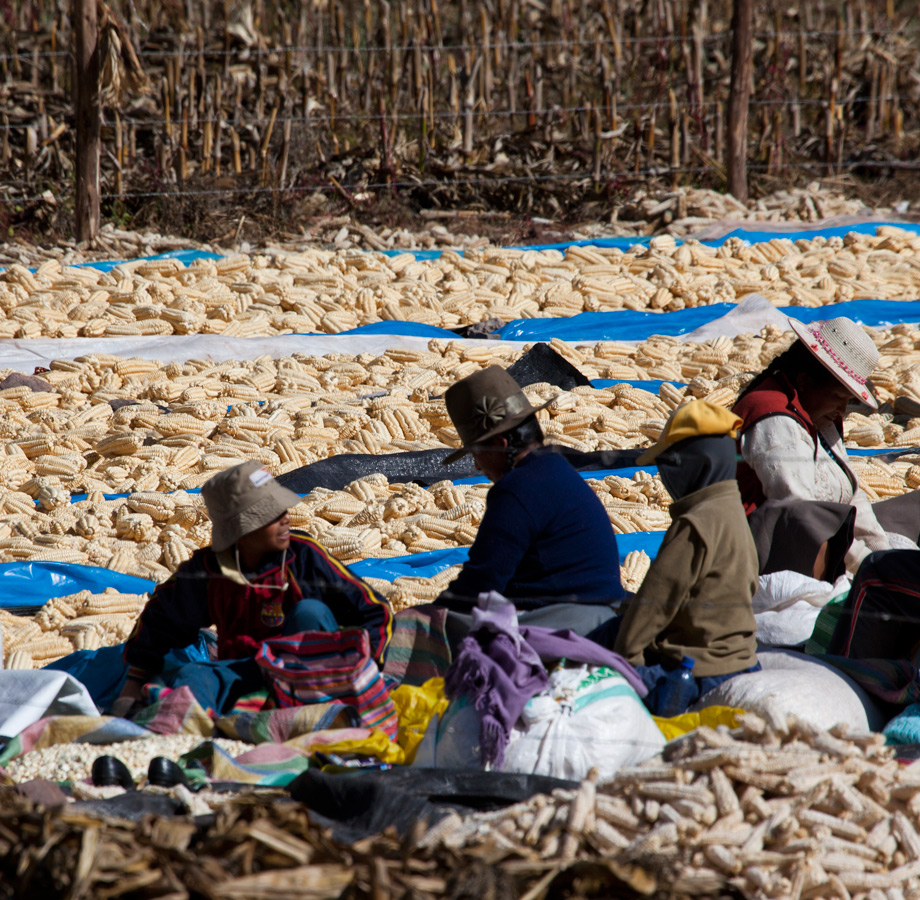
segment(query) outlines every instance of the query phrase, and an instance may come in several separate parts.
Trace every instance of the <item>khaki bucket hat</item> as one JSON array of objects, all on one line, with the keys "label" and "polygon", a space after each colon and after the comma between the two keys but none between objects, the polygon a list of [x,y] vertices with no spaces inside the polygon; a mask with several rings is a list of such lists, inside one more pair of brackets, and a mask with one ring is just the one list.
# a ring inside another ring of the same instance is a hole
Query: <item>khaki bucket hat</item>
[{"label": "khaki bucket hat", "polygon": [[242,537],[272,522],[290,508],[300,502],[299,495],[279,484],[264,465],[257,461],[248,461],[217,473],[203,485],[201,491],[212,525],[212,548],[216,554],[230,548]]},{"label": "khaki bucket hat", "polygon": [[471,451],[474,445],[511,430],[530,416],[552,403],[554,398],[538,407],[533,407],[520,387],[511,375],[499,366],[493,365],[467,376],[448,388],[444,395],[447,410],[464,447],[447,456],[442,463],[447,465]]}]

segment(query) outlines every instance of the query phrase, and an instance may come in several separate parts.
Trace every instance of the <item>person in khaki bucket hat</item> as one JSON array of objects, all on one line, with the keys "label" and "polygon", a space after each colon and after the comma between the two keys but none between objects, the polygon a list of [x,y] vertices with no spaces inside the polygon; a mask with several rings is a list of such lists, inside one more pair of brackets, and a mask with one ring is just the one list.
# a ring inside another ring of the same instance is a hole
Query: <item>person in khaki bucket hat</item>
[{"label": "person in khaki bucket hat", "polygon": [[143,685],[162,671],[167,653],[197,642],[200,629],[215,625],[217,633],[217,661],[182,665],[171,677],[170,686],[189,685],[202,707],[220,712],[231,707],[236,699],[263,687],[262,676],[254,658],[262,642],[271,637],[355,626],[367,629],[374,658],[380,663],[391,634],[392,614],[387,603],[312,537],[291,530],[290,507],[299,503],[300,496],[280,485],[262,463],[250,460],[215,474],[201,489],[212,527],[212,545],[195,552],[168,580],[156,587],[125,647],[124,659],[129,668],[125,686],[111,710],[114,715],[126,715],[141,699]]},{"label": "person in khaki bucket hat", "polygon": [[[544,446],[544,435],[535,414],[553,401],[534,407],[511,376],[499,366],[490,366],[455,383],[444,393],[445,404],[463,446],[445,459],[445,463],[471,452],[477,468],[493,482],[468,562],[435,602],[457,615],[467,615],[480,594],[495,590],[514,602],[525,625],[528,615],[540,613],[530,624],[552,624],[548,616],[557,614],[555,627],[570,627],[584,634],[612,615],[611,605],[625,596],[620,581],[618,550],[615,535],[603,505],[562,454]],[[461,630],[467,619],[450,620]]]}]

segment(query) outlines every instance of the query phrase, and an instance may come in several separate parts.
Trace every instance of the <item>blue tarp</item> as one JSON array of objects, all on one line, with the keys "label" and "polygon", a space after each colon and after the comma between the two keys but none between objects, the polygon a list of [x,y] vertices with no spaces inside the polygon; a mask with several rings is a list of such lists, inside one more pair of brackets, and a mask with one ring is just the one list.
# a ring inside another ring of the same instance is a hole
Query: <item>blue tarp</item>
[{"label": "blue tarp", "polygon": [[[608,340],[641,341],[655,334],[674,336],[687,334],[736,309],[736,304],[722,303],[663,313],[622,310],[582,313],[566,319],[518,319],[508,323],[497,333],[502,339],[524,341],[549,341],[555,337],[572,343]],[[805,323],[841,316],[845,316],[869,327],[884,328],[903,322],[920,322],[920,301],[857,300],[817,307],[780,307],[781,312]]]},{"label": "blue tarp", "polygon": [[[186,266],[199,259],[221,259],[221,255],[207,251],[190,249],[171,251],[146,257],[139,258],[145,261],[152,261],[164,259],[177,259]],[[96,261],[78,264],[78,267],[88,267],[107,272],[128,261],[124,260],[112,260],[108,261]]]},{"label": "blue tarp", "polygon": [[875,235],[879,227],[886,225],[916,234],[920,234],[920,224],[896,221],[891,222],[873,221],[867,221],[858,223],[815,229],[805,229],[798,231],[781,231],[759,230],[754,226],[738,228],[717,239],[701,241],[704,245],[719,247],[731,238],[739,238],[750,244],[765,243],[775,238],[795,241],[801,239],[809,240],[819,237],[827,238],[836,237],[844,237],[850,233]]},{"label": "blue tarp", "polygon": [[845,316],[868,327],[885,328],[901,323],[920,322],[920,301],[908,301],[864,299],[831,304],[816,308],[800,307],[782,307],[780,311],[806,324],[815,321],[822,321],[840,316]]},{"label": "blue tarp", "polygon": [[[638,471],[647,472],[652,475],[657,474],[657,466],[652,465],[637,467],[626,466],[614,469],[582,470],[577,473],[584,479],[594,479],[601,480],[608,476],[614,475],[619,477],[632,478]],[[470,477],[454,479],[452,483],[460,485],[488,484],[488,479],[483,476],[470,476]]]},{"label": "blue tarp", "polygon": [[610,387],[621,384],[626,384],[631,386],[651,393],[657,396],[662,385],[669,384],[679,388],[685,387],[687,382],[668,381],[658,380],[635,380],[613,379],[591,379],[591,386],[600,389]]},{"label": "blue tarp", "polygon": [[[50,599],[86,590],[99,593],[110,587],[125,593],[145,593],[153,590],[154,582],[102,568],[57,562],[25,562],[0,564],[0,608],[38,607]],[[374,577],[388,580],[407,575],[430,577],[449,566],[465,562],[469,548],[453,548],[389,559],[368,559],[351,564],[349,568],[361,577]],[[664,532],[640,532],[617,536],[620,563],[631,550],[644,549],[652,558],[656,554]]]},{"label": "blue tarp", "polygon": [[[513,320],[494,333],[496,337],[505,340],[535,342],[558,338],[573,343],[586,343],[604,340],[643,341],[654,335],[678,336],[688,334],[738,308],[735,303],[720,303],[669,312],[650,312],[627,310],[582,313],[568,318],[532,318]],[[858,300],[817,307],[780,307],[780,312],[806,323],[841,316],[846,316],[868,327],[885,328],[901,323],[920,322],[920,301]],[[449,330],[425,324],[392,320],[373,323],[343,332],[342,335],[393,335],[431,338],[456,339],[457,335]],[[303,336],[318,337],[320,333],[310,333]]]},{"label": "blue tarp", "polygon": [[[391,581],[399,577],[410,576],[428,578],[453,565],[463,564],[468,558],[468,548],[462,547],[415,554],[388,559],[368,559],[349,565],[350,570],[361,577],[371,577]],[[629,552],[636,550],[644,550],[652,559],[656,555],[664,536],[665,531],[655,531],[616,535],[620,564]]]},{"label": "blue tarp", "polygon": [[[457,339],[458,335],[449,330],[425,324],[395,320],[388,320],[371,323],[357,328],[341,332],[342,335],[389,335],[412,336],[435,338]],[[311,336],[323,336],[319,333],[311,333]]]},{"label": "blue tarp", "polygon": [[[700,242],[711,247],[719,247],[731,238],[738,238],[750,244],[763,243],[775,238],[783,238],[795,241],[801,239],[809,240],[819,237],[845,237],[848,233],[875,234],[880,226],[887,225],[917,234],[920,230],[920,225],[904,222],[868,221],[846,225],[795,231],[761,230],[753,226],[737,228],[721,237]],[[620,249],[626,251],[635,246],[647,246],[653,238],[638,236],[601,238],[545,244],[515,245],[507,249],[538,251],[552,249],[564,252],[567,248],[582,246]],[[429,250],[419,251],[394,249],[380,252],[388,256],[396,256],[409,252],[419,260],[431,260],[440,258],[443,250]],[[677,237],[674,242],[679,246],[685,241]]]},{"label": "blue tarp", "polygon": [[[171,251],[144,257],[139,257],[132,260],[103,260],[71,264],[77,268],[93,268],[105,272],[110,271],[114,268],[126,262],[149,261],[164,259],[178,259],[185,267],[199,259],[222,259],[221,255],[208,251],[193,249],[186,249],[182,250]],[[35,272],[37,268],[33,267],[29,271]],[[5,267],[0,267],[0,272],[4,271]]]},{"label": "blue tarp", "polygon": [[0,564],[0,608],[16,608],[42,605],[50,599],[87,590],[98,593],[110,587],[124,593],[146,593],[154,587],[155,582],[124,574],[104,568],[50,561],[23,561]]}]

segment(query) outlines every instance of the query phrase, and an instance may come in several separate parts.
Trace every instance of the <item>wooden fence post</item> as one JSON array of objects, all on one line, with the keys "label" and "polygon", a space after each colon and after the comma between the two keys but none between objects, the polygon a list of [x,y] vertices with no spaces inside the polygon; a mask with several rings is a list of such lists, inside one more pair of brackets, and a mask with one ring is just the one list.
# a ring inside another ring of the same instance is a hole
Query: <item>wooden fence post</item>
[{"label": "wooden fence post", "polygon": [[75,201],[76,237],[79,242],[91,241],[98,232],[100,224],[100,116],[99,86],[100,66],[97,33],[97,0],[73,0],[75,75],[76,141]]},{"label": "wooden fence post", "polygon": [[747,140],[752,61],[752,40],[753,0],[733,0],[731,77],[728,107],[728,133],[726,166],[728,191],[742,203],[747,203],[748,197],[747,170]]}]

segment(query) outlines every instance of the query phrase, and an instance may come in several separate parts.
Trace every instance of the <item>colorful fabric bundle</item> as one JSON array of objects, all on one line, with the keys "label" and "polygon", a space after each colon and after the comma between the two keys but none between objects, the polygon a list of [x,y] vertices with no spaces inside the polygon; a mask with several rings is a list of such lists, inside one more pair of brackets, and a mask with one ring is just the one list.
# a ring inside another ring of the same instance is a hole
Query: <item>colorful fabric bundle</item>
[{"label": "colorful fabric bundle", "polygon": [[270,743],[282,743],[301,736],[331,729],[359,727],[360,723],[357,713],[352,707],[337,703],[316,703],[305,706],[250,712],[236,712],[218,719],[215,726],[222,736],[255,744]]},{"label": "colorful fabric bundle", "polygon": [[395,739],[398,729],[397,714],[382,675],[370,654],[370,645],[367,632],[359,627],[332,632],[306,632],[264,641],[255,659],[268,679],[274,697],[280,707],[286,708],[317,703],[338,703],[353,707],[357,712],[363,727],[383,730],[391,739]]}]

